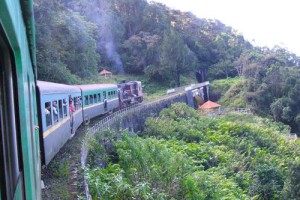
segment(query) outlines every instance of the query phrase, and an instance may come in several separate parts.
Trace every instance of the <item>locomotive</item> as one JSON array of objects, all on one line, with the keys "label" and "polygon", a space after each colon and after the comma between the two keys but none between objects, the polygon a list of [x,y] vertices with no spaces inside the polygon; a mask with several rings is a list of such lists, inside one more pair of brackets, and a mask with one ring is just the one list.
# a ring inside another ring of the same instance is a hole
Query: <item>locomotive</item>
[{"label": "locomotive", "polygon": [[42,163],[47,165],[58,152],[63,145],[73,136],[76,130],[83,122],[87,122],[91,119],[97,116],[106,114],[142,101],[143,97],[142,86],[140,81],[136,81],[124,82],[118,85],[112,84],[101,84],[79,85],[74,85],[74,86],[62,84],[41,81],[37,81],[38,107],[40,131],[40,139],[42,158],[41,156]]}]

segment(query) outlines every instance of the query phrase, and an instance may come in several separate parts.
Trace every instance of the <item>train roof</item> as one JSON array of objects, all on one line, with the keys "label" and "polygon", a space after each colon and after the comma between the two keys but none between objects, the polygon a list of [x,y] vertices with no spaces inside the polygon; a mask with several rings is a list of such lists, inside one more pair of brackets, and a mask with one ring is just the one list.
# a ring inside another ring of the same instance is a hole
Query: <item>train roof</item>
[{"label": "train roof", "polygon": [[113,84],[90,84],[88,85],[77,85],[78,87],[82,89],[82,91],[93,91],[97,90],[110,89],[117,89],[117,85]]},{"label": "train roof", "polygon": [[119,83],[118,86],[130,85],[135,84],[141,84],[141,81],[128,81],[130,82]]},{"label": "train roof", "polygon": [[76,86],[74,86],[63,84],[56,83],[50,82],[41,81],[37,81],[37,83],[39,90],[41,94],[59,94],[64,93],[68,94],[70,93],[81,92],[80,88]]}]

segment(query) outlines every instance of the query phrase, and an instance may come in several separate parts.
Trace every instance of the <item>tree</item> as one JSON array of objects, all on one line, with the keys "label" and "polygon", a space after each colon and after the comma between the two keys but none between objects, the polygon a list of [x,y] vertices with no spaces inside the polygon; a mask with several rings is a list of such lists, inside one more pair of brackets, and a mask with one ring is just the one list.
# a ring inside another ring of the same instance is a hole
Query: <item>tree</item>
[{"label": "tree", "polygon": [[122,58],[125,63],[125,71],[128,73],[139,74],[143,74],[146,67],[151,65],[155,66],[159,65],[159,44],[161,40],[160,36],[156,34],[152,35],[148,32],[140,32],[139,34],[131,36],[128,40],[124,41],[123,46],[123,48],[122,53],[123,51]]},{"label": "tree", "polygon": [[34,3],[35,9],[37,43],[37,54],[38,76],[40,80],[51,81],[65,83],[78,83],[80,78],[83,79],[88,79],[93,77],[97,72],[97,66],[100,58],[96,51],[96,42],[93,35],[95,27],[95,25],[84,20],[84,18],[78,14],[68,9],[61,3],[52,0],[48,1],[40,0]]},{"label": "tree", "polygon": [[161,46],[160,63],[159,74],[168,80],[173,80],[173,86],[180,86],[180,77],[183,73],[188,72],[193,69],[194,66],[192,65],[194,60],[195,60],[195,57],[181,38],[173,29],[169,29],[171,30],[165,32]]},{"label": "tree", "polygon": [[283,199],[288,199],[295,200],[300,198],[300,164],[299,160],[295,160],[297,161],[293,161],[289,167],[288,174],[287,178],[285,182],[283,191],[282,195]]}]

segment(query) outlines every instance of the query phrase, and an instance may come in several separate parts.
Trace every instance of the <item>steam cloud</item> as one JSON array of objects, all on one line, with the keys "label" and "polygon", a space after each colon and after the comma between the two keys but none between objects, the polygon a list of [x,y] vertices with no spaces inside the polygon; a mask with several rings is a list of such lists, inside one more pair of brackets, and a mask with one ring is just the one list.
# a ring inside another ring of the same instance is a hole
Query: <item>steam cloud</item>
[{"label": "steam cloud", "polygon": [[109,1],[107,0],[91,0],[88,5],[85,5],[86,14],[87,18],[96,24],[97,24],[98,28],[98,32],[100,37],[98,38],[97,47],[99,49],[103,52],[102,50],[105,50],[107,58],[110,60],[113,66],[112,67],[119,73],[124,73],[123,65],[119,55],[117,51],[115,39],[115,31],[118,27],[117,22],[116,24],[116,19],[114,19],[114,14]]}]

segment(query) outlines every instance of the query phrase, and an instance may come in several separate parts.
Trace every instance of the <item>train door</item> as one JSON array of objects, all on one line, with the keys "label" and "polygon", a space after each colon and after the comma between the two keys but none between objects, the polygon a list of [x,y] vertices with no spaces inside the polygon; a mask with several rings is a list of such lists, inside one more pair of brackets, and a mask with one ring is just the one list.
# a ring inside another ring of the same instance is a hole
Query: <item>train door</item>
[{"label": "train door", "polygon": [[104,111],[107,111],[107,100],[106,91],[103,91],[103,95],[104,107]]},{"label": "train door", "polygon": [[24,173],[22,161],[21,144],[20,138],[21,138],[19,127],[17,125],[20,121],[17,114],[18,106],[17,96],[16,77],[14,71],[14,65],[11,51],[6,44],[8,44],[4,36],[3,31],[0,30],[0,100],[0,149],[0,173],[1,181],[0,185],[1,189],[0,191],[1,199],[25,199],[23,188],[24,188]]}]

